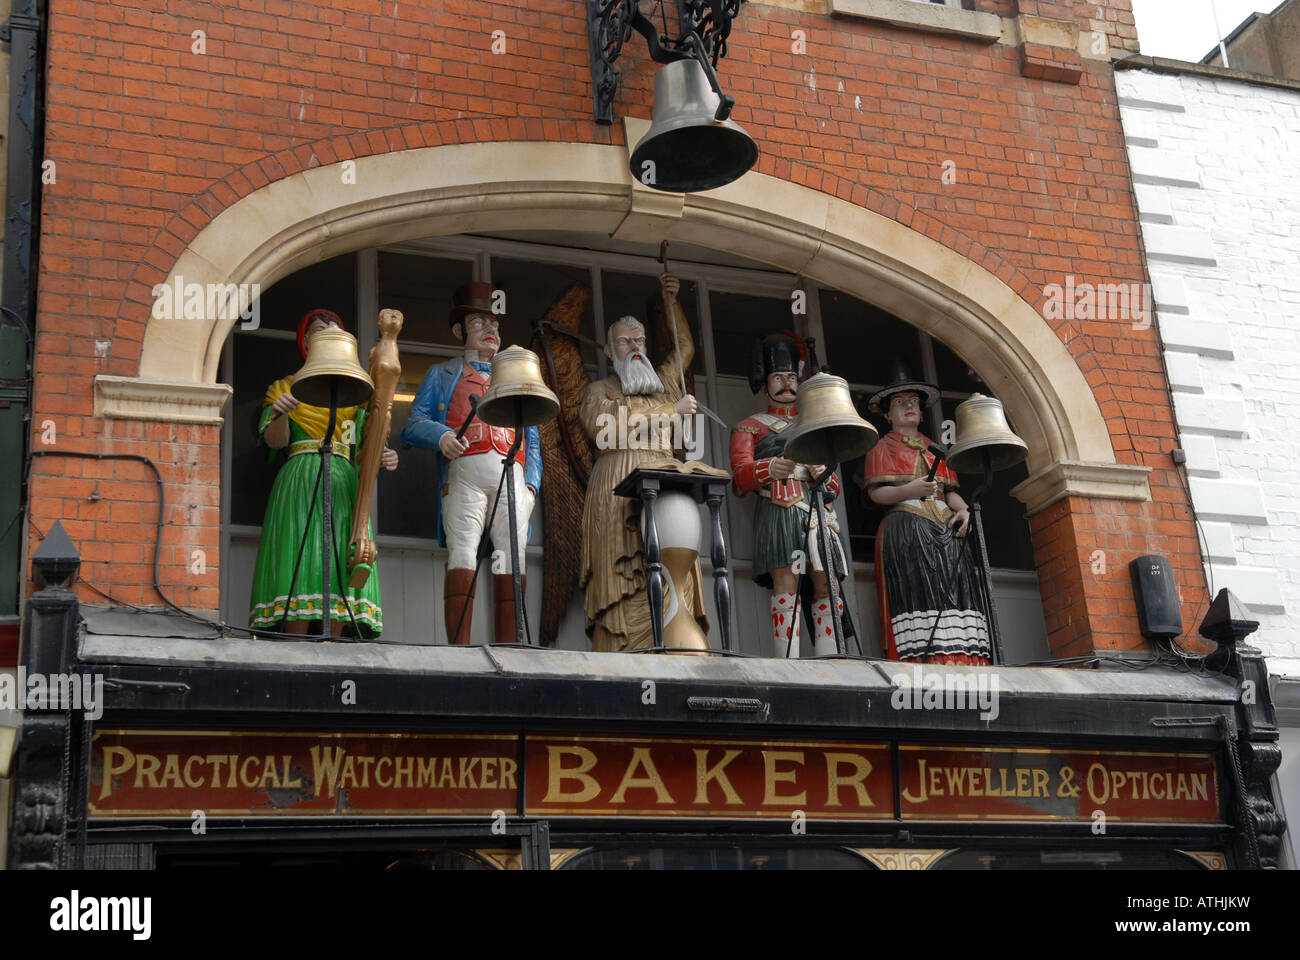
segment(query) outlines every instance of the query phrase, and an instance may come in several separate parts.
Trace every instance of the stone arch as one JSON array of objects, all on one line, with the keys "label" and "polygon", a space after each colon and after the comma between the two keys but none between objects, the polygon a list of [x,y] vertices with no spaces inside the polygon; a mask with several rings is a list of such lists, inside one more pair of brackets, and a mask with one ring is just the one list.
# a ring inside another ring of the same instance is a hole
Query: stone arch
[{"label": "stone arch", "polygon": [[[304,266],[352,250],[419,237],[509,229],[552,228],[561,219],[567,228],[639,241],[677,240],[731,251],[837,288],[905,318],[947,344],[973,367],[1001,398],[1014,425],[1030,446],[1029,480],[1016,491],[1033,512],[1067,495],[1147,500],[1146,468],[1117,463],[1105,418],[1093,390],[1066,345],[1033,306],[1039,294],[1026,277],[1005,261],[935,219],[860,185],[825,178],[815,170],[782,163],[779,177],[753,171],[727,187],[695,195],[660,194],[631,180],[625,146],[585,143],[498,141],[433,146],[371,155],[293,172],[235,199],[200,228],[188,221],[190,240],[174,261],[166,282],[269,285]],[[138,378],[97,377],[96,414],[156,418],[198,420],[206,403],[209,423],[225,401],[215,388],[221,348],[238,319],[179,320],[150,318],[145,327]],[[644,120],[627,119],[627,142],[635,143]],[[172,413],[167,410],[169,392],[183,398]]]}]

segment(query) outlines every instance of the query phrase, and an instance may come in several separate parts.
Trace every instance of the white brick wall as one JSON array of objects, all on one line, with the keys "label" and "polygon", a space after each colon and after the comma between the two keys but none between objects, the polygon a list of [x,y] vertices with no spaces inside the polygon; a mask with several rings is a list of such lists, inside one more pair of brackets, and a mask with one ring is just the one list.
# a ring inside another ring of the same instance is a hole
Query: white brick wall
[{"label": "white brick wall", "polygon": [[1120,70],[1115,74],[1157,310],[1193,498],[1203,529],[1203,546],[1214,588],[1230,587],[1262,623],[1252,642],[1265,650],[1272,672],[1300,676],[1300,423],[1300,178],[1292,172],[1300,150],[1300,91],[1199,76]]}]

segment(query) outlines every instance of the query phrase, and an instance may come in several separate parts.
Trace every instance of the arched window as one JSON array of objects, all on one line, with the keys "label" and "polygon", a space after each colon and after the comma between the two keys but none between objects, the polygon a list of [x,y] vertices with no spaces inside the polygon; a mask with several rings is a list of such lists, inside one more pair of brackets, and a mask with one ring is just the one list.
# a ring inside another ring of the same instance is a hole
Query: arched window
[{"label": "arched window", "polygon": [[[603,343],[608,322],[629,313],[642,318],[658,289],[657,249],[596,236],[556,232],[442,238],[344,255],[297,271],[263,293],[259,329],[234,332],[223,355],[222,379],[235,387],[223,435],[223,515],[222,616],[232,623],[245,624],[253,565],[267,498],[279,461],[256,443],[256,423],[267,384],[299,368],[293,334],[299,317],[312,306],[333,308],[357,337],[362,362],[376,339],[376,318],[380,307],[400,309],[406,318],[400,342],[403,371],[394,406],[392,445],[406,421],[415,392],[429,366],[460,353],[447,322],[453,289],[473,279],[490,280],[508,294],[501,344],[530,343],[530,325],[573,280],[587,282],[596,293],[582,333]],[[696,337],[695,380],[697,397],[732,424],[762,407],[746,382],[752,343],[767,333],[790,329],[814,339],[819,361],[849,381],[861,412],[866,413],[866,398],[882,385],[896,356],[942,389],[927,430],[938,440],[956,405],[973,391],[991,392],[959,356],[960,343],[946,345],[896,317],[846,294],[720,251],[673,243],[669,267],[682,281],[680,300]],[[386,640],[415,643],[444,642],[441,610],[444,552],[436,546],[433,486],[437,481],[433,455],[419,449],[403,451],[398,472],[380,471],[375,510]],[[1046,658],[1046,633],[1023,506],[1007,492],[1026,475],[1021,467],[1000,473],[983,504],[1007,662]],[[735,638],[742,652],[766,656],[768,599],[750,580],[752,501],[728,497],[725,524],[732,561]],[[866,655],[879,655],[873,557],[878,511],[860,506],[858,486],[849,481],[837,506],[847,523],[855,584],[847,597]],[[534,625],[540,611],[545,520],[540,505],[533,515],[527,606]],[[580,599],[573,601],[560,628],[560,646],[587,650]],[[710,423],[706,461],[727,467],[728,434]],[[604,356],[588,344],[583,350],[592,379],[606,375]],[[487,638],[491,617],[475,616],[475,643]],[[961,478],[968,491],[975,479]]]}]

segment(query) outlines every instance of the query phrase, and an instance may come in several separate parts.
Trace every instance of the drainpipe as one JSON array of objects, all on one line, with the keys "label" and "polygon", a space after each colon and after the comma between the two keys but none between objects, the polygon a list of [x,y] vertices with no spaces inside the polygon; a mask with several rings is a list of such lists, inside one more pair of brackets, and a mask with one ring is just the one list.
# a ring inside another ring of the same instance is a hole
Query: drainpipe
[{"label": "drainpipe", "polygon": [[4,658],[7,627],[17,627],[26,528],[22,515],[25,503],[34,344],[35,264],[40,208],[39,185],[43,141],[43,55],[42,12],[39,0],[14,0],[8,24],[0,29],[0,39],[10,43],[10,94],[6,151],[7,169],[2,291],[0,295],[0,658]]}]

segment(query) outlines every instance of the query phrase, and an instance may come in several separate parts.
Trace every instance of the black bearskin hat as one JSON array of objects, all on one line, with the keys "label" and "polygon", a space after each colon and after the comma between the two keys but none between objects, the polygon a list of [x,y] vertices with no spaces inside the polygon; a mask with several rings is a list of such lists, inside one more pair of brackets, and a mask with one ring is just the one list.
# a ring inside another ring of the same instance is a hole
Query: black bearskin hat
[{"label": "black bearskin hat", "polygon": [[798,374],[802,372],[802,362],[800,346],[791,338],[784,335],[771,335],[756,343],[752,352],[749,376],[749,383],[752,393],[757,394],[766,384],[768,375],[778,372],[794,372]]}]

